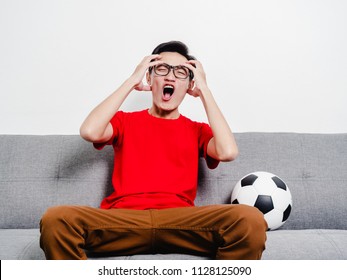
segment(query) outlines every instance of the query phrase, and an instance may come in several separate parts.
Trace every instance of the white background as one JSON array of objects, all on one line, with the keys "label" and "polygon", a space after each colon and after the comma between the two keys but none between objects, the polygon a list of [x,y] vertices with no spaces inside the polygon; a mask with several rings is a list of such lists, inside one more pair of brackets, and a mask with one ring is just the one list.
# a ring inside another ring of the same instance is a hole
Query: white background
[{"label": "white background", "polygon": [[[185,279],[214,280],[247,279],[245,280],[262,279],[270,280],[317,279],[332,279],[337,280],[344,279],[345,272],[346,260],[271,260],[254,261],[225,260],[221,261],[215,260],[191,260],[187,261],[179,260],[110,260],[74,261],[10,261],[6,260],[2,261],[1,280],[26,279],[46,280],[77,279],[94,280],[101,279],[134,280],[132,279],[150,280],[180,280]],[[118,268],[118,271],[129,269],[136,269],[149,270],[154,268],[158,269],[158,273],[168,269],[179,269],[183,272],[182,275],[156,275],[152,276],[148,275],[126,275],[99,275],[99,270],[104,271],[104,267],[112,271]],[[218,275],[218,267],[220,272],[229,267],[234,271],[243,267],[251,267],[251,275],[242,274]],[[194,270],[204,272],[211,271],[211,273],[204,275],[194,275]]]},{"label": "white background", "polygon": [[[237,132],[253,131],[276,132],[347,133],[347,0],[300,0],[296,1],[246,0],[216,0],[210,1],[196,0],[149,0],[145,1],[87,0],[0,0],[0,134],[78,134],[80,125],[89,112],[120,85],[132,72],[145,55],[149,55],[157,44],[171,40],[181,40],[188,45],[192,53],[203,63],[210,88],[233,130]],[[181,112],[191,118],[200,121],[207,120],[200,100],[187,96],[182,105]],[[126,111],[138,110],[151,106],[151,93],[133,92],[121,108]]]}]

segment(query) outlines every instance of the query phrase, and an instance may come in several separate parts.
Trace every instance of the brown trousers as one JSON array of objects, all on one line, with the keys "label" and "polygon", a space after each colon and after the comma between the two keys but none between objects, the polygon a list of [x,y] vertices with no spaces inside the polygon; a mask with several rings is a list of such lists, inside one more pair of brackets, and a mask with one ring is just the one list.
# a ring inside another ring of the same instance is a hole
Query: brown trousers
[{"label": "brown trousers", "polygon": [[40,246],[44,251],[47,259],[87,259],[86,251],[116,255],[150,254],[157,253],[182,253],[206,256],[216,259],[260,259],[265,246],[267,225],[261,212],[253,207],[242,205],[211,205],[211,206],[172,208],[160,210],[140,210],[114,209],[106,210],[83,206],[60,206],[49,208],[41,220],[41,231]]}]

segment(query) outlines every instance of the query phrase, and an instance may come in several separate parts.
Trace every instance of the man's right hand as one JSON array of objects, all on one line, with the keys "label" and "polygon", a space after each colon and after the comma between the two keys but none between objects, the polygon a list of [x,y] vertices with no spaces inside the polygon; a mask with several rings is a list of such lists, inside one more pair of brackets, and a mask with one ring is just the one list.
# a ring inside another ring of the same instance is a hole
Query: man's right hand
[{"label": "man's right hand", "polygon": [[134,84],[134,89],[140,91],[150,91],[151,89],[150,85],[147,85],[143,83],[143,79],[146,72],[149,67],[152,67],[160,63],[161,63],[159,59],[162,57],[158,54],[153,54],[155,55],[151,55],[144,57],[140,64],[137,66],[133,74],[131,75],[130,80],[132,80]]}]

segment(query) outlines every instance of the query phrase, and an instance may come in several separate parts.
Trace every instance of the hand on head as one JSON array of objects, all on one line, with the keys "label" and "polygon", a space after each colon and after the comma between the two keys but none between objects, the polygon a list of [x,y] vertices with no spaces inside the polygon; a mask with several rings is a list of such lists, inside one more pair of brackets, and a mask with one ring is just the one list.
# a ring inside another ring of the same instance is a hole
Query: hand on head
[{"label": "hand on head", "polygon": [[159,60],[161,56],[158,54],[154,54],[156,55],[150,55],[143,58],[143,59],[137,67],[131,77],[134,81],[135,85],[134,89],[138,90],[139,91],[151,91],[151,87],[150,84],[147,85],[143,83],[143,79],[146,72],[148,68],[152,67],[162,62]]}]

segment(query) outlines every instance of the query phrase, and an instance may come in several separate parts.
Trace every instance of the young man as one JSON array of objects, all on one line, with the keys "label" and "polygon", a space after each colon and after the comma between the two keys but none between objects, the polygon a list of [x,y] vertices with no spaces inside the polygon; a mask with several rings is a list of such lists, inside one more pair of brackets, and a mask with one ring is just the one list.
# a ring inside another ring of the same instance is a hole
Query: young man
[{"label": "young man", "polygon": [[[205,157],[209,168],[215,168],[220,161],[230,161],[236,158],[238,151],[233,134],[216,103],[207,85],[205,73],[201,63],[188,54],[188,48],[181,42],[173,41],[159,45],[150,56],[145,57],[128,79],[112,94],[92,111],[81,126],[80,133],[85,140],[92,142],[97,149],[101,149],[107,144],[114,146],[114,170],[112,180],[115,192],[102,201],[100,209],[83,206],[59,206],[48,209],[41,221],[41,247],[44,251],[47,259],[87,259],[85,250],[116,255],[124,255],[158,253],[184,253],[208,256],[218,259],[259,259],[265,247],[266,232],[267,226],[262,214],[256,208],[242,205],[216,205],[196,207],[194,203],[197,186],[198,162],[199,156]],[[180,114],[179,106],[187,93],[201,99],[207,115],[209,124],[194,122]],[[126,113],[119,110],[123,102],[134,89],[141,91],[152,91],[153,101],[151,108],[137,112]],[[142,82],[145,74],[148,86]]]}]

